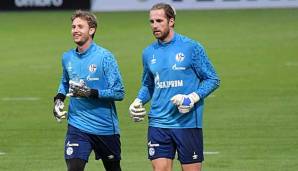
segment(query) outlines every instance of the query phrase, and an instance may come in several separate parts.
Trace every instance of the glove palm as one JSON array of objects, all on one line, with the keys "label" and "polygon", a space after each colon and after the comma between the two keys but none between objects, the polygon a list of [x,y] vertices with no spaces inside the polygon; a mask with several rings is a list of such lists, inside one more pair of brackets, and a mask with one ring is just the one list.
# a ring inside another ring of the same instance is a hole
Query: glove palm
[{"label": "glove palm", "polygon": [[68,96],[79,97],[90,97],[91,93],[91,89],[85,85],[87,84],[82,80],[81,80],[78,82],[77,82],[70,80],[69,83],[69,93],[67,94]]},{"label": "glove palm", "polygon": [[200,97],[194,92],[192,93],[187,95],[183,94],[178,94],[172,97],[171,99],[172,103],[178,107],[179,112],[184,114],[190,112],[191,109],[193,108],[195,103],[199,101]]},{"label": "glove palm", "polygon": [[142,103],[140,99],[136,98],[138,99],[135,99],[133,103],[130,105],[129,109],[130,115],[134,122],[138,122],[143,121],[146,114],[146,109],[144,108]]},{"label": "glove palm", "polygon": [[63,118],[64,119],[65,119],[67,114],[67,111],[62,110],[64,109],[64,102],[62,100],[58,99],[54,101],[56,102],[55,103],[53,111],[54,116],[57,121],[57,122],[61,122]]}]

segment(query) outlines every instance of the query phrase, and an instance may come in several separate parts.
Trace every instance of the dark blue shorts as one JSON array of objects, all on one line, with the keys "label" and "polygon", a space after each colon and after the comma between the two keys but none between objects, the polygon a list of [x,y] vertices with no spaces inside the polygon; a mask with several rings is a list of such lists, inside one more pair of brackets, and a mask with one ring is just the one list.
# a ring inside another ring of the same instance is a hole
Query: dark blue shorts
[{"label": "dark blue shorts", "polygon": [[153,160],[159,158],[163,158],[174,159],[177,150],[178,155],[178,159],[182,165],[183,164],[200,163],[204,160],[203,151],[203,137],[201,128],[192,128],[174,129],[164,128],[148,127],[148,159]]},{"label": "dark blue shorts", "polygon": [[65,159],[69,159],[76,158],[82,159],[86,161],[88,161],[88,159],[92,150],[94,150],[95,155],[95,159],[98,160],[100,159],[108,161],[116,161],[121,159],[121,149],[120,136],[119,134],[111,135],[96,135],[90,134],[83,132],[76,128],[70,125],[68,125],[68,130],[66,135],[65,144]]}]

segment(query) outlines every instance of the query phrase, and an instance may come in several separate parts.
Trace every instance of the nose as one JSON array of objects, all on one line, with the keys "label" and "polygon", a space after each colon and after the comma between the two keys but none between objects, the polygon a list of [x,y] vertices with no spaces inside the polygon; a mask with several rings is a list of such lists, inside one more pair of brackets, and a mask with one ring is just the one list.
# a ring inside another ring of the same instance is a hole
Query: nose
[{"label": "nose", "polygon": [[157,22],[153,21],[151,24],[152,28],[155,29],[156,29],[158,25],[157,26]]},{"label": "nose", "polygon": [[78,30],[76,26],[73,26],[72,28],[72,32],[77,32],[77,30]]}]

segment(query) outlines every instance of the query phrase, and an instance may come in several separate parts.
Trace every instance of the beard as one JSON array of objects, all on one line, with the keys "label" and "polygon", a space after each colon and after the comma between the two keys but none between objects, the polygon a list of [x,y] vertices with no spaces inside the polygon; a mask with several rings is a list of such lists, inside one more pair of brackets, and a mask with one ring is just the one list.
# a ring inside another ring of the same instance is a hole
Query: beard
[{"label": "beard", "polygon": [[156,31],[153,31],[153,36],[154,34],[155,38],[162,41],[166,39],[168,36],[170,32],[170,29],[165,30],[164,32],[160,31],[157,32],[160,32],[156,34]]},{"label": "beard", "polygon": [[89,39],[90,38],[86,36],[82,36],[77,40],[74,38],[73,38],[75,43],[79,46],[83,46]]}]

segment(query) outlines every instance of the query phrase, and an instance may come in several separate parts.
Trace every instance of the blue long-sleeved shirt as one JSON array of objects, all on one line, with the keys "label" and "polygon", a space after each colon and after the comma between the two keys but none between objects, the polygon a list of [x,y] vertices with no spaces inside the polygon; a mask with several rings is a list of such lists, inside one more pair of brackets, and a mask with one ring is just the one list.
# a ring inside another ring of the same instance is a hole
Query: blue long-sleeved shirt
[{"label": "blue long-sleeved shirt", "polygon": [[[145,48],[143,52],[143,69],[142,86],[138,94],[138,98],[142,100],[143,103],[147,103],[151,99],[151,106],[149,114],[149,125],[154,127],[169,128],[202,128],[202,119],[204,102],[204,98],[206,97],[219,86],[220,81],[211,63],[208,58],[202,45],[195,41],[182,35],[175,33],[173,39],[169,42],[166,43],[157,41]],[[188,114],[180,114],[176,106],[169,100],[176,94],[189,94],[193,92],[197,93],[200,97],[200,101],[196,103],[193,109]]]},{"label": "blue long-sleeved shirt", "polygon": [[98,98],[70,97],[70,100],[68,112],[68,123],[73,126],[85,132],[97,135],[110,135],[119,133],[118,119],[114,101],[122,100],[124,97],[124,88],[120,72],[116,61],[112,53],[92,42],[88,49],[84,52],[80,53],[73,49],[63,54],[62,62],[63,72],[61,81],[59,86],[58,93],[67,94],[69,89],[69,81],[72,80],[76,81],[80,79],[83,79],[88,87],[98,90]]}]

